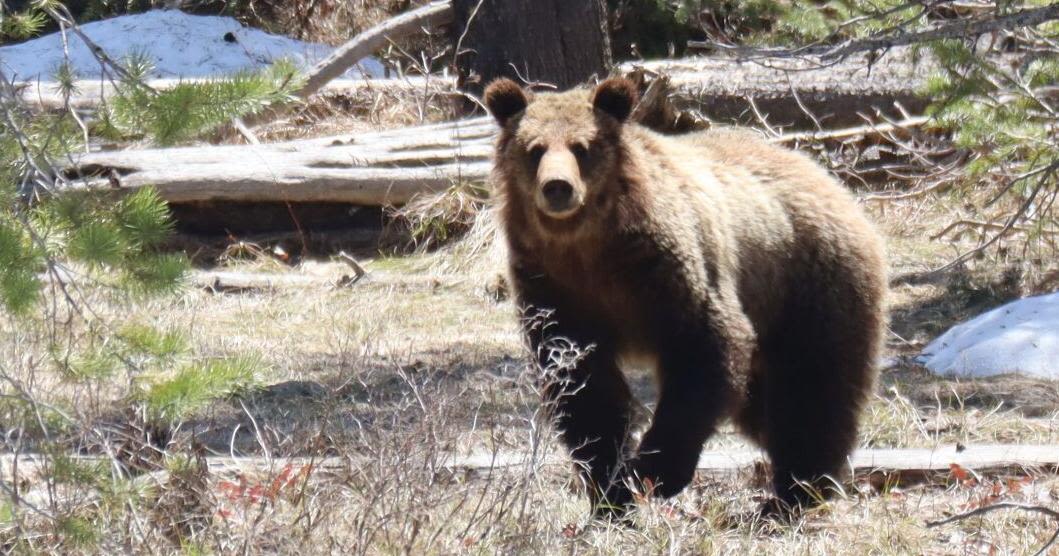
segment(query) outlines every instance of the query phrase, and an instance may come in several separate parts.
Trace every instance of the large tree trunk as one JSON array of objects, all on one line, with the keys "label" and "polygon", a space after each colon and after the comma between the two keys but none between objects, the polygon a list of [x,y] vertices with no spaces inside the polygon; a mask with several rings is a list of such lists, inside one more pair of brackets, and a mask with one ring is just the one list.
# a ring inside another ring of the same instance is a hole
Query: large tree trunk
[{"label": "large tree trunk", "polygon": [[565,89],[586,81],[594,75],[604,77],[611,67],[611,54],[604,0],[453,0],[458,45],[457,62],[460,72],[460,89],[479,95],[490,80],[504,76],[523,82],[546,83]]}]

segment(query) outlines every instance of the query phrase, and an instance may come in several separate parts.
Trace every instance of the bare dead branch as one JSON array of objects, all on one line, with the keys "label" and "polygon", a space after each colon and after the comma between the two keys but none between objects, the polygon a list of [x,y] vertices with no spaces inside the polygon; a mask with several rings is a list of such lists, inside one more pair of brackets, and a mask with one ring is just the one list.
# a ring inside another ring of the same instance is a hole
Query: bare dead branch
[{"label": "bare dead branch", "polygon": [[351,255],[344,251],[340,251],[338,254],[338,258],[348,265],[354,271],[354,277],[349,283],[354,283],[364,277],[368,273],[359,262]]},{"label": "bare dead branch", "polygon": [[1029,174],[1024,174],[1023,179],[1033,176],[1040,176],[1036,185],[1015,213],[1011,215],[1003,226],[992,238],[978,246],[962,254],[948,263],[930,272],[929,274],[937,274],[951,269],[976,256],[995,244],[1012,230],[1029,208],[1047,183],[1049,178],[1055,175],[1059,168],[1059,159],[1051,164]]},{"label": "bare dead branch", "polygon": [[[313,95],[328,83],[371,54],[387,45],[392,40],[407,36],[424,27],[432,27],[447,24],[452,20],[453,15],[450,0],[440,0],[399,15],[361,33],[337,49],[308,72],[305,83],[293,93],[294,97],[304,100]],[[271,110],[249,119],[248,125],[260,125],[277,117],[281,110]]]},{"label": "bare dead branch", "polygon": [[[1059,521],[1059,511],[1043,506],[1008,502],[1001,502],[979,508],[944,519],[935,521],[929,521],[925,524],[927,528],[933,528],[999,510],[1006,509],[1012,509],[1042,514],[1058,521]],[[1039,556],[1045,554],[1054,544],[1059,537],[1059,527],[1050,538],[1033,556]]]},{"label": "bare dead branch", "polygon": [[[945,236],[949,232],[959,227],[1003,230],[1005,225],[995,222],[961,219],[948,224],[945,228],[930,237],[931,240],[935,240]],[[1052,236],[1059,235],[1059,231],[1045,230],[1033,230],[1023,227],[1014,226],[1008,229],[1009,232],[1034,233]]]},{"label": "bare dead branch", "polygon": [[141,81],[133,78],[128,72],[125,67],[113,59],[97,44],[81,30],[68,8],[63,3],[55,3],[55,7],[48,7],[43,11],[60,24],[62,29],[69,28],[82,41],[105,70],[109,68],[120,80],[134,85],[154,94],[154,90]]},{"label": "bare dead branch", "polygon": [[333,79],[376,50],[386,45],[389,40],[410,34],[425,26],[431,27],[445,24],[452,20],[451,3],[447,0],[442,0],[402,14],[363,32],[336,50],[309,72],[306,83],[294,94],[300,98],[306,98],[318,90],[329,81]]},{"label": "bare dead branch", "polygon": [[823,61],[839,60],[856,53],[882,50],[937,40],[973,37],[992,32],[1034,26],[1059,19],[1059,3],[1025,10],[1001,16],[989,16],[952,20],[925,30],[907,32],[888,29],[864,39],[852,39],[836,45],[813,45],[794,49],[734,47],[707,41],[688,41],[689,48],[721,48],[742,58],[782,57],[818,57]]},{"label": "bare dead branch", "polygon": [[903,130],[921,126],[931,119],[925,116],[916,116],[898,122],[879,124],[869,124],[861,126],[832,130],[822,130],[782,134],[772,138],[771,141],[779,143],[785,143],[842,139],[846,138],[869,135],[877,135],[896,130]]},{"label": "bare dead branch", "polygon": [[862,196],[861,199],[868,201],[894,201],[920,197],[934,192],[938,192],[943,190],[952,184],[947,181],[938,181],[925,187],[917,188],[913,190],[902,193],[886,194],[870,194]]}]

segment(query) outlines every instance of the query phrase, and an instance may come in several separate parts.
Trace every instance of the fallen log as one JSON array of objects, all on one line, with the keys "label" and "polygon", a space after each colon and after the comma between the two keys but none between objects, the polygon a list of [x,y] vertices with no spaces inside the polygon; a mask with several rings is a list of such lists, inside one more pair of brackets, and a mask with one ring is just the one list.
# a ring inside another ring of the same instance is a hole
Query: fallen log
[{"label": "fallen log", "polygon": [[[848,468],[857,476],[881,472],[945,472],[952,472],[953,466],[981,474],[1021,473],[1031,470],[1059,473],[1059,445],[1043,445],[995,444],[997,445],[943,446],[928,448],[858,449],[849,459]],[[317,467],[335,469],[368,464],[371,460],[354,457],[331,457],[315,458],[303,456],[272,459],[254,456],[206,456],[206,461],[211,471],[220,473],[259,472],[281,468],[287,464],[302,465],[313,462]],[[528,464],[565,465],[569,459],[563,455],[554,453],[536,459],[530,453],[500,452],[438,455],[438,467],[456,470],[482,470],[520,467]],[[749,471],[758,463],[766,461],[766,456],[758,449],[703,451],[695,469],[704,473],[721,475]],[[30,477],[47,461],[43,455],[28,454],[19,456],[19,468]],[[15,456],[0,456],[0,476],[6,480]],[[107,457],[83,456],[75,459],[84,462],[110,461]]]},{"label": "fallen log", "polygon": [[402,205],[418,194],[443,191],[455,183],[481,181],[491,170],[489,159],[494,125],[488,117],[467,120],[373,133],[311,139],[270,144],[191,147],[98,152],[76,155],[62,171],[73,189],[99,190],[132,189],[150,185],[156,188],[164,199],[172,203],[200,201],[289,202],[340,202],[364,205]]},{"label": "fallen log", "polygon": [[[931,448],[903,448],[857,449],[848,460],[848,467],[857,475],[879,472],[951,472],[954,466],[981,474],[1020,473],[1030,470],[1059,473],[1059,445],[990,444],[986,445],[948,445]],[[355,457],[318,457],[298,456],[272,459],[258,456],[205,456],[210,471],[222,473],[266,471],[289,464],[300,465],[312,462],[318,467],[334,469],[367,464],[371,460]],[[437,457],[439,468],[478,470],[518,467],[531,463],[546,465],[566,465],[568,457],[554,452],[544,456],[518,452],[442,454]],[[699,472],[723,474],[747,471],[767,458],[759,449],[707,450],[700,455],[696,468]],[[30,478],[37,476],[48,460],[43,454],[28,453],[17,456],[19,473]],[[0,455],[0,479],[9,481],[16,455]],[[76,460],[84,463],[111,462],[108,458],[100,456],[72,456]]]},{"label": "fallen log", "polygon": [[852,126],[862,123],[859,114],[881,112],[896,119],[903,116],[894,104],[899,104],[912,113],[922,113],[931,100],[922,92],[926,78],[932,74],[935,64],[926,59],[916,60],[907,52],[895,52],[875,64],[852,58],[824,67],[810,60],[768,59],[745,61],[722,57],[698,58],[644,62],[636,65],[647,72],[669,74],[679,107],[697,109],[712,119],[753,125],[758,123],[751,106],[751,100],[767,118],[770,125],[806,129],[814,127],[814,120],[807,115],[807,110],[827,127]]},{"label": "fallen log", "polygon": [[783,144],[805,142],[814,142],[828,140],[837,140],[883,134],[901,130],[906,130],[919,127],[927,123],[931,119],[926,116],[908,117],[902,121],[877,124],[869,124],[847,128],[828,130],[797,132],[783,134],[769,139],[770,141]]},{"label": "fallen log", "polygon": [[[983,476],[1034,472],[1059,473],[1059,445],[972,445],[968,446],[941,446],[934,448],[874,449],[858,449],[849,459],[848,468],[856,479],[889,484],[932,480],[949,475],[954,469]],[[295,457],[283,458],[206,456],[205,461],[210,473],[222,476],[253,474],[276,474],[288,466],[299,468],[311,464],[315,470],[340,470],[373,464],[371,459],[354,457]],[[447,454],[437,455],[435,469],[451,471],[479,472],[540,466],[568,465],[569,459],[562,454],[552,453],[544,456],[513,452]],[[701,454],[696,468],[701,474],[717,477],[729,477],[753,471],[756,466],[765,461],[764,455],[757,449],[706,451]],[[24,454],[17,457],[9,455],[0,456],[0,483],[13,483],[12,470],[17,468],[20,483],[37,484],[47,470],[48,457],[38,454]],[[41,506],[47,502],[47,489],[37,486],[20,497],[21,502]],[[77,456],[72,459],[88,464],[111,464],[112,460],[98,456]],[[147,474],[151,481],[164,481],[165,471]]]},{"label": "fallen log", "polygon": [[231,293],[266,290],[276,290],[286,288],[325,288],[334,283],[322,277],[311,276],[288,273],[272,273],[221,271],[197,272],[190,275],[190,282],[196,286],[214,293]]},{"label": "fallen log", "polygon": [[[164,199],[175,204],[204,201],[275,202],[336,202],[375,206],[402,205],[418,194],[443,191],[458,182],[480,182],[489,176],[495,125],[489,117],[478,118],[354,135],[331,136],[269,144],[233,145],[93,152],[73,156],[62,172],[74,189],[102,190],[131,189],[153,185]],[[859,136],[872,136],[920,126],[928,120],[922,117],[911,117],[897,122],[821,131],[788,133],[768,139],[778,143],[833,141]],[[655,108],[644,112],[660,122],[676,122],[686,130],[695,126],[682,116],[673,121],[673,112]]]},{"label": "fallen log", "polygon": [[[861,123],[858,113],[888,112],[895,118],[902,116],[893,109],[895,101],[914,113],[920,113],[929,100],[921,90],[934,65],[927,60],[915,60],[907,50],[896,50],[870,66],[866,61],[852,58],[823,67],[809,60],[767,59],[744,61],[722,57],[700,57],[624,63],[616,70],[625,75],[642,70],[652,75],[668,75],[680,107],[698,110],[713,120],[754,123],[747,98],[753,99],[772,125],[812,125],[795,98],[795,92],[804,105],[828,126],[851,126]],[[456,92],[454,79],[433,76],[398,79],[362,80],[337,79],[325,84],[317,91],[324,94],[352,95],[367,91],[395,91],[433,95],[439,92]],[[22,98],[31,104],[52,108],[63,106],[63,99],[52,82],[20,84]],[[96,82],[78,82],[77,92],[71,98],[71,106],[90,109],[113,91],[109,85]],[[174,80],[149,81],[153,88],[170,87]]]}]

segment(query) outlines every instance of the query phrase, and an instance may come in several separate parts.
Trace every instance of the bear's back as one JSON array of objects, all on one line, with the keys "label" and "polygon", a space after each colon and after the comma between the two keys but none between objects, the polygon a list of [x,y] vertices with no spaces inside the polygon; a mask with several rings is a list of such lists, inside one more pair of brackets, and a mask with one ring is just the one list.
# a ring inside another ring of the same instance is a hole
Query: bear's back
[{"label": "bear's back", "polygon": [[[864,275],[863,281],[880,283],[886,275],[882,246],[876,233],[859,208],[852,193],[826,170],[806,155],[769,142],[756,132],[738,128],[716,128],[673,138],[677,142],[695,151],[701,161],[692,163],[709,171],[708,181],[718,183],[731,218],[728,229],[733,235],[740,286],[741,300],[755,324],[761,327],[785,300],[790,288],[809,278],[810,268],[820,260],[815,254],[821,249],[828,251],[829,265],[846,266],[848,272]],[[712,207],[701,207],[703,214],[715,211]]]}]

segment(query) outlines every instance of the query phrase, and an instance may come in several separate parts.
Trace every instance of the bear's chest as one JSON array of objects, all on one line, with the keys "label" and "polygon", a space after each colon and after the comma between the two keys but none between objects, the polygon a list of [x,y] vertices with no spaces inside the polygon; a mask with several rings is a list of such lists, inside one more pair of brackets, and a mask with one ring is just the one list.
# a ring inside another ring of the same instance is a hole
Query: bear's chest
[{"label": "bear's chest", "polygon": [[624,344],[635,338],[643,338],[645,334],[641,327],[645,321],[643,303],[650,298],[649,290],[652,286],[636,273],[637,266],[604,250],[593,252],[569,250],[546,253],[541,265],[551,282],[563,290],[563,296],[582,319],[597,323]]}]

